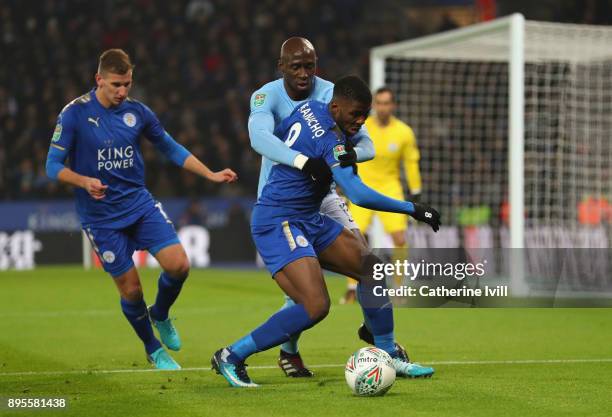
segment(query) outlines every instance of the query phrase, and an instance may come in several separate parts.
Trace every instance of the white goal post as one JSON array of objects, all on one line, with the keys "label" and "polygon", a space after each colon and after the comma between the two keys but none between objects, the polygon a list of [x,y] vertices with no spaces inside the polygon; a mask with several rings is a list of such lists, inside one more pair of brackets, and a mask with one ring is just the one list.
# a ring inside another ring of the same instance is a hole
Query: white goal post
[{"label": "white goal post", "polygon": [[421,154],[422,200],[441,210],[443,228],[434,239],[424,239],[418,227],[408,231],[411,247],[443,247],[490,248],[504,251],[495,270],[511,280],[511,294],[521,296],[539,294],[576,297],[612,296],[612,257],[609,252],[612,235],[612,42],[612,27],[528,21],[519,13],[503,18],[429,36],[373,48],[370,55],[371,89],[386,85],[394,91],[398,105],[398,116],[414,129]]},{"label": "white goal post", "polygon": [[372,90],[385,85],[395,91],[398,104],[398,116],[414,128],[422,157],[423,199],[442,211],[444,225],[458,225],[462,208],[485,207],[489,214],[486,221],[496,232],[495,246],[514,248],[534,247],[555,248],[582,247],[609,247],[611,212],[607,205],[612,199],[612,27],[527,21],[520,13],[503,18],[429,36],[373,48],[370,54],[370,81]]}]

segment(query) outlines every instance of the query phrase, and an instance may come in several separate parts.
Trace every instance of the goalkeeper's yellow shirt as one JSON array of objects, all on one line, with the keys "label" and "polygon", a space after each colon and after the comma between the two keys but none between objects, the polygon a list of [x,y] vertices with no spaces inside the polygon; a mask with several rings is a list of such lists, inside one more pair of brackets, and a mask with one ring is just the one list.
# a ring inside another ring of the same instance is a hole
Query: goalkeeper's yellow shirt
[{"label": "goalkeeper's yellow shirt", "polygon": [[368,132],[373,141],[376,153],[374,159],[358,165],[359,175],[366,184],[384,194],[387,193],[391,197],[403,199],[400,177],[400,170],[403,162],[409,188],[412,194],[421,192],[421,177],[419,167],[420,154],[417,145],[415,135],[410,127],[392,115],[388,126],[380,126],[375,116],[369,116],[365,123]]}]

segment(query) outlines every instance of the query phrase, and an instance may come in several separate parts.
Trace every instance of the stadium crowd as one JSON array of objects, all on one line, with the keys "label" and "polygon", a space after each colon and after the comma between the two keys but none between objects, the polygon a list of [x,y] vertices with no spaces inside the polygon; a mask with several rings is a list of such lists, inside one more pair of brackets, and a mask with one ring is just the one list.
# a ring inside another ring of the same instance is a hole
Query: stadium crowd
[{"label": "stadium crowd", "polygon": [[[0,199],[56,198],[72,195],[68,188],[50,181],[45,175],[44,162],[57,116],[64,105],[93,87],[99,51],[113,47],[122,47],[130,53],[135,64],[133,96],[151,107],[171,134],[214,170],[231,167],[240,175],[238,187],[224,187],[223,191],[246,195],[255,195],[260,158],[250,149],[247,127],[250,94],[259,86],[275,78],[280,43],[292,33],[310,37],[317,47],[321,76],[332,79],[347,73],[359,73],[366,77],[369,47],[408,36],[405,31],[394,25],[381,29],[379,25],[368,25],[366,0],[311,1],[307,2],[185,0],[168,2],[152,0],[98,2],[94,8],[88,1],[42,1],[33,8],[30,1],[7,1],[0,4],[0,55],[3,63],[0,69]],[[164,160],[145,139],[143,143],[148,187],[158,197],[218,195],[222,188],[185,173]]]},{"label": "stadium crowd", "polygon": [[[44,161],[57,116],[64,105],[93,87],[98,55],[103,49],[118,47],[127,49],[136,65],[132,95],[151,107],[171,134],[214,170],[231,166],[241,178],[236,187],[220,187],[197,178],[170,164],[143,140],[148,188],[158,197],[188,196],[195,197],[219,195],[220,191],[248,196],[255,195],[260,159],[250,148],[246,126],[249,112],[249,97],[254,90],[277,76],[276,64],[281,42],[291,35],[306,36],[314,42],[319,58],[319,75],[332,80],[350,72],[367,78],[369,49],[373,46],[456,27],[456,23],[444,12],[438,27],[431,27],[431,22],[412,13],[418,6],[437,2],[380,0],[374,3],[363,0],[312,0],[307,2],[230,0],[179,0],[170,2],[159,0],[109,0],[93,3],[83,0],[5,0],[0,3],[0,177],[0,200],[67,197],[73,195],[67,187],[50,181],[45,174]],[[555,15],[542,16],[536,3],[497,1],[498,14],[511,13],[510,7],[532,8],[531,13],[535,18],[593,23],[609,23],[592,18],[608,1],[590,0],[585,2],[567,1],[556,10]],[[467,5],[469,0],[439,1],[445,5]]]}]

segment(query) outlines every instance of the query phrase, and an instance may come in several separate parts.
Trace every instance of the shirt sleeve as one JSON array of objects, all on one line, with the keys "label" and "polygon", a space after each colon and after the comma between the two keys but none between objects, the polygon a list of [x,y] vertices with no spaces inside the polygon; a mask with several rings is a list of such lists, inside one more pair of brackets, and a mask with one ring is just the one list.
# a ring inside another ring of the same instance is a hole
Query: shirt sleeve
[{"label": "shirt sleeve", "polygon": [[186,148],[174,140],[174,138],[166,131],[164,129],[161,123],[153,111],[143,104],[143,119],[144,124],[143,133],[146,138],[163,154],[171,161],[175,164],[182,167],[185,161],[191,154]]},{"label": "shirt sleeve", "polygon": [[353,136],[352,140],[355,145],[354,148],[357,158],[357,162],[363,162],[371,160],[375,157],[375,150],[373,142],[369,135],[369,134],[365,125],[363,125],[357,133]]},{"label": "shirt sleeve", "polygon": [[279,138],[274,135],[275,123],[274,114],[275,96],[263,90],[260,90],[253,93],[250,103],[251,112],[248,122],[248,129],[251,146],[257,153],[275,162],[281,163],[293,167],[295,159],[300,153],[286,146]]},{"label": "shirt sleeve", "polygon": [[161,123],[156,115],[147,105],[141,104],[143,113],[143,133],[146,138],[154,144],[164,139],[165,131]]},{"label": "shirt sleeve", "polygon": [[76,109],[73,107],[67,107],[59,115],[52,137],[46,161],[46,173],[49,178],[56,180],[60,171],[64,168],[65,161],[73,145],[76,129]]},{"label": "shirt sleeve", "polygon": [[329,87],[324,92],[322,101],[326,103],[332,102],[331,101],[333,97],[333,93],[334,85],[330,83]]},{"label": "shirt sleeve", "polygon": [[332,170],[334,181],[342,188],[343,192],[350,201],[358,206],[373,210],[409,214],[414,213],[414,205],[412,202],[397,200],[386,196],[369,187],[356,175],[351,167],[341,167],[337,164]]}]

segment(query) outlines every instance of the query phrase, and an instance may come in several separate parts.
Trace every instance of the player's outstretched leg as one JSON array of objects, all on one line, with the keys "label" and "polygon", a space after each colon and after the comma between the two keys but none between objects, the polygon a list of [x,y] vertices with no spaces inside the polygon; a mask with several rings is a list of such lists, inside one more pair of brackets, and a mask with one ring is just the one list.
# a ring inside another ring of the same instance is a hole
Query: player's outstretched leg
[{"label": "player's outstretched leg", "polygon": [[360,282],[357,288],[357,297],[361,305],[367,327],[371,332],[374,345],[390,354],[392,358],[398,376],[413,377],[427,377],[433,375],[434,369],[410,363],[397,349],[394,334],[394,328],[392,304],[387,296],[375,296],[374,286],[385,286],[384,281],[375,281],[372,277],[373,265],[381,261],[371,253],[363,255],[360,251],[359,241],[350,232],[344,231],[335,242],[322,252],[319,256],[326,268],[358,279]]},{"label": "player's outstretched leg", "polygon": [[159,340],[155,338],[149,317],[145,301],[143,297],[141,285],[135,268],[133,267],[125,273],[115,278],[115,282],[121,295],[121,308],[126,318],[144,345],[148,360],[158,369],[163,370],[175,370],[181,368],[163,349]]},{"label": "player's outstretched leg", "polygon": [[[290,336],[288,341],[280,345],[280,350],[278,364],[287,377],[313,377],[314,373],[306,367],[298,350],[298,342],[301,332]],[[282,308],[286,308],[296,304],[289,296],[285,296],[285,303]]]},{"label": "player's outstretched leg", "polygon": [[[372,288],[365,283],[359,285],[357,290],[359,295],[358,298],[361,305],[366,322],[361,326],[357,332],[359,338],[384,350],[392,356],[396,374],[401,377],[412,378],[431,377],[434,373],[434,369],[428,366],[423,366],[417,363],[411,363],[405,348],[396,341],[392,330],[385,326],[385,313],[376,307],[378,303],[376,297],[372,297]],[[375,329],[370,332],[370,328]],[[391,312],[390,307],[387,311]],[[383,285],[383,282],[378,285]]]},{"label": "player's outstretched leg", "polygon": [[176,300],[189,273],[189,262],[183,248],[180,244],[173,244],[152,252],[164,270],[160,275],[158,282],[158,292],[156,297],[155,304],[149,307],[149,314],[152,324],[158,331],[163,344],[170,350],[179,351],[182,345],[178,332],[172,322],[172,319],[168,317],[170,308]]},{"label": "player's outstretched leg", "polygon": [[[357,292],[367,326],[371,331],[372,336],[375,346],[384,350],[391,355],[397,376],[410,378],[431,377],[434,372],[433,368],[414,363],[409,362],[407,355],[402,347],[395,342],[392,304],[388,297],[376,296],[373,287],[379,285],[385,287],[384,281],[374,281],[370,279],[364,278],[358,286]],[[368,265],[367,270],[373,270]],[[370,262],[377,260],[372,258]]]},{"label": "player's outstretched leg", "polygon": [[232,387],[252,387],[256,386],[247,374],[245,360],[251,355],[257,352],[263,351],[287,341],[290,335],[294,335],[311,327],[324,318],[329,310],[329,297],[318,261],[315,257],[304,257],[296,260],[284,266],[282,270],[273,275],[277,283],[292,299],[299,303],[280,310],[271,316],[267,321],[247,335],[227,347],[218,350],[211,359],[211,364],[214,370],[225,378]]}]

